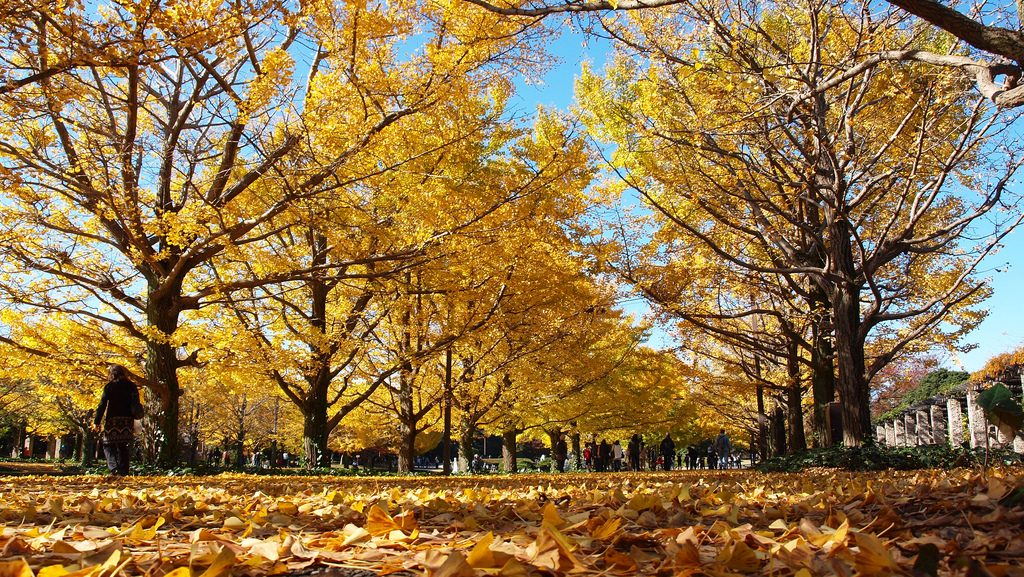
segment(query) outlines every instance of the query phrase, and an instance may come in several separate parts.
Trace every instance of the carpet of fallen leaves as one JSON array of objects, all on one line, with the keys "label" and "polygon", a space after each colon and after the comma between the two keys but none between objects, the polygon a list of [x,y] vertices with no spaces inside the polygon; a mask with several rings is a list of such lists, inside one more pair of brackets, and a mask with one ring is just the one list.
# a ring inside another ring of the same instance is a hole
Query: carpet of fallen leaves
[{"label": "carpet of fallen leaves", "polygon": [[309,574],[319,569],[337,567],[438,577],[540,577],[572,574],[621,576],[752,575],[809,577],[823,575],[1024,575],[1024,469],[865,473],[827,471],[766,475],[748,471],[383,478],[217,476],[199,478],[145,477],[111,480],[100,477],[2,477],[0,577],[113,577],[119,575],[203,577]]}]

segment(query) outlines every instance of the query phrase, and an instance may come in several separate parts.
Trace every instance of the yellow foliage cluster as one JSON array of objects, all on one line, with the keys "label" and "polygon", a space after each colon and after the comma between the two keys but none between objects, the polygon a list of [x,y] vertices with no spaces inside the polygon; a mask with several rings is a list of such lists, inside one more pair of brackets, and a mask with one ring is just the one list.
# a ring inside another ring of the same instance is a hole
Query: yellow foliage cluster
[{"label": "yellow foliage cluster", "polygon": [[[626,220],[607,254],[607,267],[620,273],[672,323],[682,356],[698,375],[693,389],[704,388],[704,405],[722,407],[726,421],[751,424],[757,412],[747,405],[757,384],[798,404],[815,375],[841,387],[848,426],[867,421],[871,379],[891,358],[939,349],[965,351],[962,338],[988,314],[979,305],[992,292],[973,267],[998,239],[993,234],[971,243],[961,238],[961,225],[980,217],[1012,169],[986,160],[986,151],[1002,139],[1000,132],[1011,120],[986,105],[956,71],[914,62],[872,62],[871,55],[913,46],[942,53],[949,41],[944,35],[908,30],[896,19],[878,19],[843,3],[797,6],[786,2],[750,3],[718,0],[661,10],[641,10],[606,23],[617,39],[616,56],[600,71],[585,67],[576,85],[579,111],[594,136],[609,145],[609,190],[640,200],[651,210]],[[835,399],[828,391],[817,407]],[[868,436],[865,428],[850,436]]]},{"label": "yellow foliage cluster", "polygon": [[[452,3],[427,1],[288,2],[175,0],[86,6],[70,3],[56,21],[74,23],[55,32],[4,19],[2,25],[25,36],[0,52],[15,76],[37,74],[43,79],[0,92],[0,182],[7,185],[0,207],[4,256],[0,271],[4,300],[5,343],[28,379],[51,378],[55,396],[72,389],[79,410],[94,405],[107,363],[123,363],[149,392],[150,413],[164,437],[257,447],[268,436],[269,406],[289,405],[282,422],[293,448],[297,443],[297,418],[319,449],[346,418],[348,449],[375,440],[434,436],[441,400],[486,408],[475,420],[493,422],[497,413],[543,414],[562,397],[573,397],[548,416],[566,421],[587,396],[612,405],[628,367],[639,334],[614,306],[615,288],[588,271],[587,213],[606,200],[588,189],[594,174],[593,152],[569,116],[540,110],[529,127],[506,110],[517,76],[534,75],[549,66],[543,43],[554,31]],[[457,360],[454,375],[443,366],[449,350]],[[670,395],[668,386],[657,386],[655,398]],[[647,390],[632,383],[629,395]]]},{"label": "yellow foliage cluster", "polygon": [[972,380],[978,381],[982,381],[1001,378],[1007,369],[1018,368],[1024,365],[1024,345],[1013,350],[990,357],[982,369],[976,372],[971,375]]}]

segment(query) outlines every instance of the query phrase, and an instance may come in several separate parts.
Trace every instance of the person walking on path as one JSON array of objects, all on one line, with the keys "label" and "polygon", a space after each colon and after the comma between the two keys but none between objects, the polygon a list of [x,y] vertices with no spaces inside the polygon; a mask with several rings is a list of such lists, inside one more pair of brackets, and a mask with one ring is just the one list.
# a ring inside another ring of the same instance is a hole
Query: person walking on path
[{"label": "person walking on path", "polygon": [[126,369],[120,365],[114,364],[109,367],[109,382],[105,385],[99,405],[95,412],[93,430],[99,432],[101,420],[103,424],[103,447],[110,475],[125,476],[129,473],[130,458],[134,437],[134,423],[135,417],[133,406],[141,407],[138,388],[128,379]]},{"label": "person walking on path", "polygon": [[560,434],[555,449],[555,458],[558,472],[560,473],[564,472],[564,467],[568,454],[567,444],[565,440],[564,435]]},{"label": "person walking on path", "polygon": [[731,442],[723,427],[715,440],[715,447],[719,461],[719,468],[722,469],[728,468],[730,464],[731,454]]},{"label": "person walking on path", "polygon": [[608,471],[611,458],[611,446],[606,439],[602,439],[599,446],[598,472],[606,472]]},{"label": "person walking on path", "polygon": [[613,442],[612,449],[613,469],[615,472],[619,472],[623,470],[622,464],[624,457],[624,452],[618,439]]},{"label": "person walking on path", "polygon": [[627,456],[630,468],[633,471],[640,471],[640,438],[638,434],[634,433],[631,438],[627,446]]},{"label": "person walking on path", "polygon": [[660,453],[663,459],[663,469],[666,471],[671,471],[675,453],[675,444],[668,432],[665,437],[660,444]]}]

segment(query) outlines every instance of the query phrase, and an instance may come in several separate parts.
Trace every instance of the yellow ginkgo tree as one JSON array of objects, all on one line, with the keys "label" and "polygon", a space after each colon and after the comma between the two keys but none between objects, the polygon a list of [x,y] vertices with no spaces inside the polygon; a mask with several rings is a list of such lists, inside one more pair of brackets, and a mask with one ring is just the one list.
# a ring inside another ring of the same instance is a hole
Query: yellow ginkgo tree
[{"label": "yellow ginkgo tree", "polygon": [[[980,262],[1020,220],[1019,213],[1000,211],[1011,202],[1009,184],[1022,160],[1017,154],[990,154],[1010,142],[1007,128],[1014,117],[979,99],[956,72],[919,63],[888,64],[867,55],[896,47],[953,48],[944,36],[904,29],[899,18],[834,1],[801,8],[783,3],[751,5],[723,0],[641,12],[607,26],[622,40],[623,54],[601,75],[586,72],[578,84],[578,98],[597,134],[616,147],[610,168],[621,184],[639,194],[655,214],[663,251],[650,251],[663,262],[676,257],[686,269],[686,247],[699,245],[722,266],[783,286],[800,298],[811,325],[828,339],[837,374],[835,388],[843,408],[844,443],[855,446],[870,437],[870,385],[872,377],[894,357],[931,343],[956,349],[962,336],[985,315],[978,306],[989,290],[977,273]],[[833,370],[819,358],[807,364],[814,370]],[[991,217],[996,220],[984,234],[973,229]],[[745,301],[738,297],[730,315],[740,315]],[[821,341],[808,340],[813,355]]]},{"label": "yellow ginkgo tree", "polygon": [[[0,48],[4,61],[14,63],[0,97],[0,239],[3,254],[0,277],[3,306],[24,318],[84,319],[135,343],[129,367],[158,399],[162,462],[173,463],[180,454],[178,369],[198,365],[198,347],[192,340],[210,329],[196,312],[240,288],[279,283],[326,271],[309,261],[300,269],[281,269],[275,260],[244,274],[218,269],[220,256],[245,254],[249,245],[292,225],[290,209],[300,202],[329,197],[368,178],[403,169],[409,161],[449,144],[443,137],[427,144],[424,134],[446,134],[446,120],[460,112],[451,104],[509,94],[508,75],[542,65],[532,27],[434,2],[219,2],[146,0],[95,5],[67,4],[57,17],[47,7],[21,3],[2,15],[5,29],[16,29]],[[375,255],[385,263],[409,258],[429,236],[410,234],[393,253]],[[37,351],[6,328],[0,339],[27,352]],[[395,189],[378,202],[401,207],[405,194]],[[326,268],[343,270],[349,262],[331,262]],[[183,331],[194,319],[203,326]]]}]

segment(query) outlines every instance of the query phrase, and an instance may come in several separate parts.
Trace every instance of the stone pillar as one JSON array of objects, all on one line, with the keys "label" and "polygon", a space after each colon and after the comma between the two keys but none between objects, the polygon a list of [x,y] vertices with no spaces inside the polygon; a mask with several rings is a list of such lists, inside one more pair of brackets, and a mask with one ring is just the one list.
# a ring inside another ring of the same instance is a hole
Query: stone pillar
[{"label": "stone pillar", "polygon": [[922,446],[934,444],[930,411],[928,406],[919,408],[916,412],[916,419],[918,438],[918,444]]},{"label": "stone pillar", "polygon": [[[987,418],[984,410],[979,407],[983,420],[985,426],[985,430],[988,438],[988,446],[993,449],[998,449],[1006,447],[1011,443],[1011,439],[1001,432],[999,428]],[[995,382],[987,382],[987,387],[995,386]]]},{"label": "stone pillar", "polygon": [[[1013,451],[1020,454],[1024,454],[1024,429],[1021,429],[1016,436],[1013,443]],[[1024,404],[1024,371],[1021,375],[1022,395],[1020,400],[1023,406]]]},{"label": "stone pillar", "polygon": [[903,448],[907,446],[905,423],[905,419],[901,416],[894,420],[895,438],[895,447]]},{"label": "stone pillar", "polygon": [[972,390],[967,392],[967,407],[969,427],[970,445],[972,449],[986,446],[986,439],[988,436],[988,424],[983,409],[976,403],[980,393]]},{"label": "stone pillar", "polygon": [[915,414],[911,413],[907,413],[903,416],[905,423],[905,427],[906,447],[914,447],[918,446],[917,420]]},{"label": "stone pillar", "polygon": [[930,412],[933,440],[934,444],[942,445],[947,443],[948,439],[948,425],[945,414],[945,410],[940,405],[931,405]]},{"label": "stone pillar", "polygon": [[955,448],[961,446],[965,441],[963,432],[962,409],[960,401],[953,398],[948,398],[947,403],[948,443]]},{"label": "stone pillar", "polygon": [[1012,447],[1013,443],[1013,439],[1008,436],[1000,429],[994,425],[990,425],[989,428],[991,448],[1004,448],[1008,449]]},{"label": "stone pillar", "polygon": [[896,440],[894,422],[890,420],[885,422],[885,434],[886,442],[887,446],[892,447],[896,447]]},{"label": "stone pillar", "polygon": [[876,426],[876,438],[881,446],[887,444],[885,428],[884,424],[880,423],[879,422]]}]

